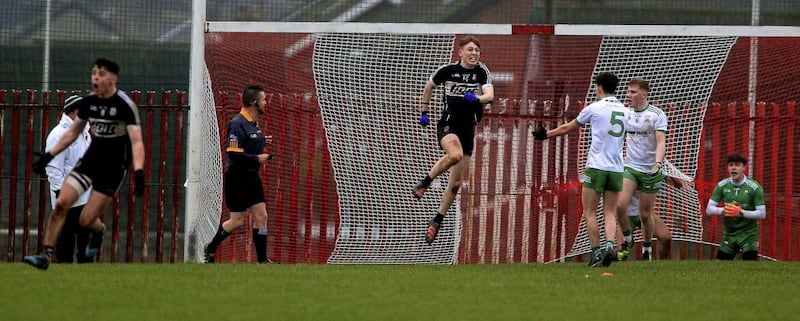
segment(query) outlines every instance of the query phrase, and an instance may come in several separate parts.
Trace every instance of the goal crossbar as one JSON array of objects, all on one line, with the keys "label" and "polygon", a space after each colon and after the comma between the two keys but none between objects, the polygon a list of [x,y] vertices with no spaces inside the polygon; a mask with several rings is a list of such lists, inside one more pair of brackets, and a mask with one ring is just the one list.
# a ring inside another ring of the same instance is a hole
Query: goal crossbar
[{"label": "goal crossbar", "polygon": [[762,37],[800,37],[800,27],[790,26],[732,26],[710,25],[601,25],[579,24],[530,25],[520,24],[468,24],[390,23],[332,22],[245,22],[223,21],[206,21],[205,32],[272,32],[295,33],[317,33],[321,32],[340,33],[373,34],[469,34],[496,35],[585,35],[628,36],[656,35],[661,36],[715,36]]}]

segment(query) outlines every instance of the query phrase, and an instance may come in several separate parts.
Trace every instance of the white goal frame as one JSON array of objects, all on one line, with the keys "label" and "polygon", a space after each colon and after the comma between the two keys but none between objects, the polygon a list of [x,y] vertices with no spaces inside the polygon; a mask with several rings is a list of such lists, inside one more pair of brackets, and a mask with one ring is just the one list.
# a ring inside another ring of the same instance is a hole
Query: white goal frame
[{"label": "white goal frame", "polygon": [[[203,120],[203,111],[193,107],[202,105],[206,89],[205,58],[205,34],[215,32],[272,32],[295,33],[349,33],[372,34],[380,33],[399,34],[431,34],[431,24],[417,23],[367,23],[345,22],[250,22],[206,21],[206,0],[195,0],[193,6],[190,60],[189,134],[187,150],[186,191],[184,229],[184,262],[199,262],[202,258],[197,256],[194,250],[197,245],[191,234],[190,225],[201,210],[200,203],[201,196],[197,187],[201,184],[202,171],[200,160],[203,156],[202,137],[207,134],[200,125]],[[624,36],[657,35],[662,36],[718,36],[759,37],[800,37],[800,27],[788,26],[721,26],[699,25],[596,25],[574,24],[536,25],[497,24],[435,24],[435,34],[525,35],[529,35]]]}]

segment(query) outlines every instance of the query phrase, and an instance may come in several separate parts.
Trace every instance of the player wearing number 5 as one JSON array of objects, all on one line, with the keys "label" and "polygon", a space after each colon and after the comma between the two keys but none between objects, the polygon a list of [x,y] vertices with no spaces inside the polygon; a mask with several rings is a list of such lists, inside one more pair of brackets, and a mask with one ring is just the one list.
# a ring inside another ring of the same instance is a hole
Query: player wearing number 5
[{"label": "player wearing number 5", "polygon": [[428,109],[434,87],[444,85],[443,113],[437,124],[437,137],[441,147],[445,153],[418,183],[413,190],[413,196],[420,199],[431,184],[432,180],[446,171],[450,170],[450,177],[438,211],[428,224],[425,239],[429,244],[434,241],[442,224],[447,211],[454,201],[463,179],[468,170],[474,144],[474,126],[480,122],[483,111],[483,105],[491,102],[494,97],[494,91],[491,74],[486,65],[479,61],[481,50],[480,42],[474,36],[466,36],[460,42],[459,61],[444,65],[437,69],[426,83],[421,100],[421,110],[420,125],[425,126],[429,125]]},{"label": "player wearing number 5", "polygon": [[[613,258],[612,253],[615,246],[616,228],[616,207],[618,195],[622,188],[624,169],[622,151],[629,111],[614,95],[619,81],[613,73],[599,73],[595,79],[595,91],[599,100],[585,107],[575,119],[554,129],[546,130],[543,127],[533,132],[535,139],[542,140],[570,133],[587,124],[591,125],[591,142],[584,174],[579,178],[583,185],[582,198],[583,216],[586,222],[592,253],[589,265],[593,267],[610,265]],[[599,226],[596,211],[601,195],[603,199],[603,213],[605,221],[605,243],[600,245]]]},{"label": "player wearing number 5", "polygon": [[[766,215],[766,209],[763,189],[757,181],[744,175],[744,168],[748,160],[739,154],[733,154],[727,157],[727,167],[730,177],[723,179],[716,185],[708,202],[706,213],[711,216],[716,215],[724,215],[724,226],[723,241],[720,245],[717,254],[717,260],[732,260],[741,249],[743,260],[757,260],[759,243],[759,227],[758,220],[764,219]],[[724,207],[717,207],[724,204]]]}]

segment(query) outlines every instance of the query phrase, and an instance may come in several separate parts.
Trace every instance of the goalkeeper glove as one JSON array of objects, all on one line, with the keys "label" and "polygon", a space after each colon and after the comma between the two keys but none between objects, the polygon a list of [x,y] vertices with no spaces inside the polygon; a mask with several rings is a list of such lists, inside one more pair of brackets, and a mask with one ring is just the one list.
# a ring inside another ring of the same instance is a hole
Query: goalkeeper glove
[{"label": "goalkeeper glove", "polygon": [[134,171],[134,195],[137,197],[142,197],[144,193],[145,186],[145,182],[144,171],[141,169]]},{"label": "goalkeeper glove", "polygon": [[653,166],[650,171],[650,174],[655,174],[659,172],[661,170],[662,166],[662,162],[656,162]]},{"label": "goalkeeper glove", "polygon": [[741,216],[741,214],[742,208],[734,203],[728,203],[730,204],[726,204],[723,210],[724,215],[728,217],[737,217]]},{"label": "goalkeeper glove", "polygon": [[472,92],[471,91],[467,92],[463,95],[464,99],[470,102],[479,102],[479,98]]},{"label": "goalkeeper glove", "polygon": [[546,140],[550,137],[547,136],[547,130],[543,127],[539,127],[539,129],[531,132],[535,139],[538,140]]},{"label": "goalkeeper glove", "polygon": [[38,159],[32,163],[32,171],[42,176],[46,174],[45,170],[50,161],[52,161],[54,157],[50,152],[43,152],[45,153],[38,152],[34,152],[34,156],[38,156]]},{"label": "goalkeeper glove", "polygon": [[430,122],[427,111],[422,111],[419,120],[419,124],[424,127],[429,125],[430,123]]}]

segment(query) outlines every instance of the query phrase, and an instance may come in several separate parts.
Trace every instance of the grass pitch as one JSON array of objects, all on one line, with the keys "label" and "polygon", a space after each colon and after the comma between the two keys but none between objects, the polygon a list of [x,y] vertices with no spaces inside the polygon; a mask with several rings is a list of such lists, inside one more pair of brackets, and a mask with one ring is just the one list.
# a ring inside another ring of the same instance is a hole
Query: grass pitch
[{"label": "grass pitch", "polygon": [[[615,262],[610,268],[589,268],[582,263],[432,266],[366,265],[140,264],[51,265],[48,271],[40,271],[23,264],[0,264],[0,320],[383,320],[797,320],[800,316],[800,264],[779,262],[655,261],[651,262]],[[614,276],[601,276],[610,271]]]}]

